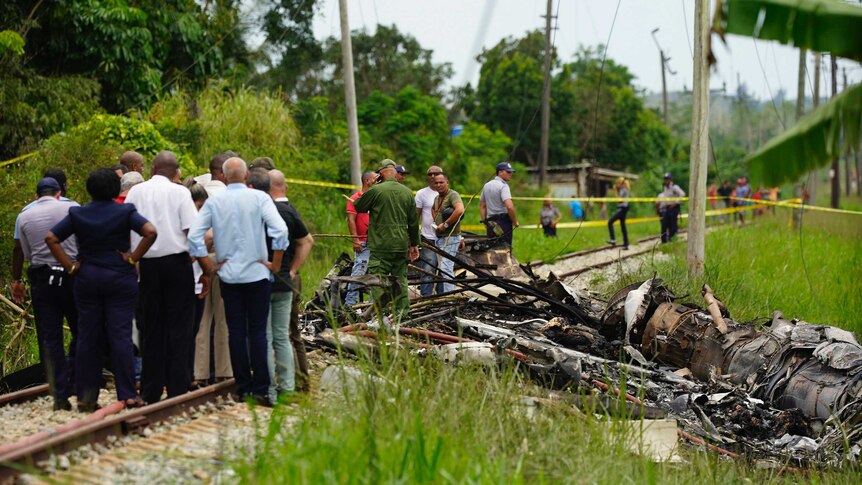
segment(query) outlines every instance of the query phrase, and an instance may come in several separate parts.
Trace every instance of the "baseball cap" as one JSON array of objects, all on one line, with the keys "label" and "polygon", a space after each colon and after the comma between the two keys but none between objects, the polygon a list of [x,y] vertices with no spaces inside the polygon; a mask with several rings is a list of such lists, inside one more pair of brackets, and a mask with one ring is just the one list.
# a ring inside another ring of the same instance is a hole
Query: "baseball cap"
[{"label": "baseball cap", "polygon": [[43,195],[52,194],[61,190],[59,183],[53,178],[49,177],[45,177],[40,180],[37,184],[36,189],[36,195]]},{"label": "baseball cap", "polygon": [[668,179],[672,179],[672,174],[670,172],[666,172],[664,175],[664,178]]},{"label": "baseball cap", "polygon": [[275,169],[274,163],[272,159],[268,157],[258,157],[253,160],[248,166],[249,170],[256,168],[262,168],[267,170],[267,171]]},{"label": "baseball cap", "polygon": [[508,172],[514,172],[513,168],[509,162],[502,162],[498,164],[497,163],[496,170],[498,172],[504,170]]},{"label": "baseball cap", "polygon": [[380,162],[380,165],[378,169],[378,172],[384,169],[391,168],[396,169],[397,165],[396,166],[395,162],[390,159],[385,159]]},{"label": "baseball cap", "polygon": [[403,165],[398,164],[396,165],[395,166],[396,172],[402,174],[409,174],[409,173]]}]

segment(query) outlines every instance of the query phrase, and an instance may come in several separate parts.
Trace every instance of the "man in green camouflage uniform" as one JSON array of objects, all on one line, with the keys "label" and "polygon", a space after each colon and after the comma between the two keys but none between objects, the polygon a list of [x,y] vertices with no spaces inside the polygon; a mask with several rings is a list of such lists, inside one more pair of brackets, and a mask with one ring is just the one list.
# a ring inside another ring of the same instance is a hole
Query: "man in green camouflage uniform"
[{"label": "man in green camouflage uniform", "polygon": [[[383,181],[373,186],[354,202],[355,211],[362,213],[368,212],[370,217],[367,239],[367,246],[371,253],[367,273],[385,276],[391,275],[397,277],[401,291],[394,298],[396,319],[405,318],[409,307],[409,299],[407,283],[407,258],[412,261],[419,257],[419,221],[412,192],[406,187],[396,181],[396,165],[392,160],[386,159],[381,162],[378,172]],[[379,302],[383,292],[380,287],[373,287],[371,292],[374,303]]]}]

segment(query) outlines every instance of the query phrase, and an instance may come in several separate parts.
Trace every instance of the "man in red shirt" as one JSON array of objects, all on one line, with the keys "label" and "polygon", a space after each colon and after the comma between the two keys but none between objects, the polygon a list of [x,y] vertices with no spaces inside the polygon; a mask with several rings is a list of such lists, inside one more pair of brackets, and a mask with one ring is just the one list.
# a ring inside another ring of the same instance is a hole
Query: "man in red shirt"
[{"label": "man in red shirt", "polygon": [[[352,195],[346,205],[347,220],[350,233],[353,237],[352,241],[354,252],[354,262],[351,276],[361,276],[366,274],[370,253],[367,248],[366,243],[369,221],[369,213],[357,213],[353,203],[377,181],[377,172],[367,171],[362,174],[362,189]],[[350,284],[345,300],[345,305],[355,305],[359,300],[359,289],[360,285]]]}]

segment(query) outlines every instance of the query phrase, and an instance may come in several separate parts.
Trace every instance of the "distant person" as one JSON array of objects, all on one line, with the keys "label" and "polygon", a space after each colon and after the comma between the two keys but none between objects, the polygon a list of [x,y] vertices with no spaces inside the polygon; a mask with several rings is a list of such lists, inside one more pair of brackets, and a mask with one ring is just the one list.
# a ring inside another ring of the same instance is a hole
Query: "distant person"
[{"label": "distant person", "polygon": [[[680,212],[680,201],[676,200],[668,200],[664,202],[664,229],[662,233],[662,243],[667,243],[671,241],[678,231],[678,220]],[[665,198],[674,198],[685,197],[685,192],[677,185],[673,183],[672,174],[668,172],[664,174],[664,189],[661,195]]]},{"label": "distant person", "polygon": [[134,171],[143,174],[144,157],[140,153],[133,151],[126,151],[121,155],[119,159],[119,163],[125,166],[128,172]]},{"label": "distant person", "polygon": [[[188,364],[192,358],[189,354],[194,345],[195,284],[187,234],[197,215],[197,211],[188,188],[172,182],[177,175],[178,161],[174,153],[162,150],[152,161],[152,178],[131,188],[125,200],[125,204],[131,204],[158,229],[159,236],[139,263],[140,280],[139,284],[143,323],[139,327],[142,333],[142,358],[141,395],[146,403],[158,402],[166,388],[168,398],[187,393],[192,380]],[[132,244],[137,244],[141,237],[132,233]],[[202,282],[206,288],[209,282],[206,276]]]},{"label": "distant person", "polygon": [[[717,193],[720,198],[724,209],[729,209],[731,206],[731,194],[733,193],[733,189],[730,184],[729,180],[724,180],[721,185],[717,190]],[[719,218],[720,222],[724,222],[725,216],[724,212],[723,214],[719,214]]]},{"label": "distant person", "polygon": [[[195,357],[197,345],[197,335],[199,332],[204,313],[206,298],[208,296],[210,288],[205,288],[201,278],[203,272],[199,264],[196,259],[192,264],[193,274],[193,279],[195,286],[195,308],[193,324],[193,338],[191,345],[189,363],[189,374],[193,380],[190,386],[192,390],[202,386],[202,383],[197,381],[195,377]],[[183,184],[189,191],[196,209],[198,213],[209,196],[204,186],[196,181],[191,175],[184,179]],[[208,323],[211,323],[211,317]]]},{"label": "distant person", "polygon": [[405,178],[409,173],[409,172],[404,166],[400,164],[396,164],[395,168],[396,172],[396,179],[399,183],[404,184]]},{"label": "distant person", "polygon": [[[54,400],[54,410],[71,410],[68,398],[72,395],[73,371],[78,319],[73,292],[73,276],[66,271],[52,254],[45,241],[48,231],[68,215],[69,209],[76,206],[70,201],[60,201],[60,185],[54,178],[45,177],[36,184],[36,204],[19,216],[20,230],[20,246],[23,251],[23,260],[13,260],[12,275],[13,302],[23,305],[25,288],[21,280],[24,258],[30,263],[27,273],[30,289],[40,358],[48,380],[50,393]],[[77,260],[77,244],[73,236],[62,243],[62,248],[73,262]],[[63,333],[63,321],[65,317],[72,334],[69,355],[71,362],[67,361]]]},{"label": "distant person", "polygon": [[717,184],[713,183],[709,185],[707,192],[708,198],[708,204],[711,210],[715,210],[717,206]]},{"label": "distant person", "polygon": [[116,173],[118,177],[122,178],[122,176],[129,172],[129,168],[124,165],[120,163],[119,163],[112,166],[111,169],[112,170]]},{"label": "distant person", "polygon": [[262,168],[268,172],[275,169],[274,163],[272,159],[268,157],[258,157],[251,161],[248,166],[249,171],[253,170],[256,168]]},{"label": "distant person", "polygon": [[[366,275],[370,253],[367,247],[367,237],[369,221],[369,215],[365,213],[357,213],[353,203],[372,187],[377,179],[377,174],[372,171],[367,171],[362,174],[362,188],[351,196],[346,203],[346,214],[349,232],[352,237],[352,243],[354,254],[351,276],[355,277]],[[351,306],[359,303],[359,292],[361,285],[349,283],[344,304]]]},{"label": "distant person", "polygon": [[120,181],[121,185],[120,194],[115,200],[115,202],[124,203],[127,195],[130,189],[136,185],[145,182],[141,174],[137,172],[132,171],[125,174],[121,177]]},{"label": "distant person", "polygon": [[[461,246],[462,239],[460,224],[465,208],[459,193],[450,188],[448,177],[445,173],[440,173],[434,177],[433,185],[438,194],[434,202],[433,214],[435,223],[436,240],[435,244],[437,248],[454,257]],[[454,260],[439,256],[437,269],[440,277],[447,279],[454,279]],[[445,293],[455,290],[454,282],[442,282],[442,288],[438,288],[438,293]]]},{"label": "distant person", "polygon": [[623,237],[623,250],[628,250],[629,243],[626,225],[626,218],[629,207],[628,199],[630,194],[630,183],[623,177],[618,177],[615,183],[614,188],[617,197],[624,200],[617,203],[617,211],[608,221],[608,227],[610,239],[608,240],[608,244],[615,245],[616,243],[614,229],[614,222],[619,221],[621,230]]},{"label": "distant person", "polygon": [[[416,209],[421,221],[421,236],[422,242],[429,246],[435,246],[437,238],[434,217],[432,213],[433,207],[438,194],[434,187],[435,176],[443,174],[443,170],[439,166],[433,165],[426,170],[427,186],[417,191],[415,198]],[[438,256],[433,250],[427,247],[421,247],[418,265],[423,271],[420,275],[420,296],[429,296],[433,294],[435,288],[434,275],[438,266]],[[438,290],[442,291],[442,284],[438,284]]]},{"label": "distant person", "polygon": [[496,167],[496,176],[484,185],[480,198],[480,213],[481,221],[485,224],[487,237],[496,238],[512,248],[513,230],[519,226],[508,182],[511,180],[514,170],[509,162],[501,162]]},{"label": "distant person", "polygon": [[[81,207],[71,207],[68,215],[52,228],[46,237],[46,242],[53,255],[68,274],[75,276],[74,290],[78,314],[78,337],[75,362],[75,376],[78,411],[91,412],[98,409],[99,392],[102,381],[101,373],[107,344],[118,399],[128,406],[139,406],[144,403],[137,395],[135,385],[132,326],[138,292],[137,274],[135,267],[157,238],[156,227],[139,214],[133,204],[118,204],[113,201],[119,194],[120,180],[111,169],[97,169],[89,175],[85,184],[93,202]],[[60,244],[72,236],[76,237],[78,249],[78,262],[74,262]],[[130,251],[129,231],[134,231],[142,237],[134,249]]]},{"label": "distant person", "polygon": [[[749,201],[744,199],[749,199],[752,195],[750,186],[747,181],[747,177],[741,177],[737,179],[737,185],[735,191],[737,206],[741,207],[750,205]],[[745,225],[745,210],[741,210],[737,212],[737,219],[740,225]]]},{"label": "distant person", "polygon": [[[233,371],[241,399],[249,398],[262,405],[270,405],[269,394],[270,377],[268,367],[266,330],[269,313],[271,290],[271,270],[278,271],[288,241],[287,227],[277,210],[271,196],[245,186],[249,175],[245,162],[236,156],[224,161],[223,172],[228,185],[226,190],[209,198],[195,220],[188,237],[190,253],[199,260],[203,273],[209,275],[217,271],[221,280],[221,287],[229,333],[230,352]],[[217,262],[210,260],[204,234],[212,228]],[[266,238],[268,233],[272,239],[273,257],[268,261]]]},{"label": "distant person", "polygon": [[[392,160],[386,159],[381,162],[379,173],[383,181],[374,185],[353,203],[358,213],[369,213],[368,247],[371,253],[367,274],[375,274],[386,277],[393,276],[398,280],[398,292],[391,297],[394,303],[393,315],[396,321],[406,318],[409,310],[409,298],[407,282],[407,260],[413,261],[419,257],[419,220],[412,192],[406,187],[396,181],[396,165]],[[375,286],[371,291],[377,314],[382,318],[383,310],[380,306],[383,289]]]},{"label": "distant person", "polygon": [[585,215],[583,207],[580,201],[576,200],[569,201],[569,208],[573,218],[578,221],[583,220]]},{"label": "distant person", "polygon": [[562,218],[562,216],[559,210],[551,200],[546,198],[543,202],[543,205],[540,211],[539,223],[542,228],[545,237],[557,237],[557,225]]}]

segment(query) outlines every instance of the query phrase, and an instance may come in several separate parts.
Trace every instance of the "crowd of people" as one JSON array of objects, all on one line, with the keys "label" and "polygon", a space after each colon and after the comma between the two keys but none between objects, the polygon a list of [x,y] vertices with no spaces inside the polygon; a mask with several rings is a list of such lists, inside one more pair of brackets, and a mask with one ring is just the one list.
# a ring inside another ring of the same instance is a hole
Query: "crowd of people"
[{"label": "crowd of people", "polygon": [[[12,274],[13,299],[20,304],[26,297],[26,286],[22,278],[25,260],[40,351],[56,410],[71,410],[70,396],[75,395],[79,412],[97,410],[104,368],[112,373],[118,399],[131,408],[179,395],[200,386],[235,377],[240,397],[266,406],[307,388],[307,364],[298,324],[299,272],[314,242],[295,207],[287,200],[285,176],[268,158],[255,159],[249,166],[232,151],[213,156],[208,174],[180,181],[176,155],[165,150],[152,159],[149,179],[144,180],[144,157],[134,152],[124,152],[116,166],[94,170],[85,181],[92,202],[82,206],[66,197],[66,175],[61,169],[49,169],[35,187],[36,200],[24,208],[16,219]],[[63,320],[67,322],[73,336],[67,356],[63,335]]]},{"label": "crowd of people", "polygon": [[[82,206],[66,197],[66,174],[60,169],[47,170],[35,188],[35,200],[22,209],[16,220],[13,259],[13,299],[20,304],[26,299],[25,261],[41,356],[57,411],[70,409],[73,394],[80,412],[97,410],[104,368],[112,373],[118,399],[131,408],[173,397],[211,383],[235,377],[240,397],[267,406],[308,389],[308,366],[299,330],[300,270],[315,243],[295,206],[286,197],[286,178],[269,157],[256,158],[249,164],[230,151],[213,156],[207,174],[182,179],[176,155],[165,150],[154,157],[146,175],[143,155],[126,151],[112,167],[94,170],[85,181],[92,202]],[[403,183],[406,168],[387,159],[376,170],[363,173],[362,188],[347,200],[346,213],[354,251],[353,275],[373,274],[395,278],[394,289],[371,285],[370,298],[378,308],[391,302],[395,319],[405,318],[408,307],[407,264],[414,260],[422,273],[421,295],[453,291],[454,262],[447,258],[463,248],[460,225],[466,206],[440,166],[427,168],[427,186],[414,195]],[[512,165],[502,162],[480,198],[480,210],[488,235],[510,246],[517,220],[508,183],[513,173]],[[344,302],[349,305],[359,303],[361,286],[350,285]],[[68,353],[64,348],[63,323],[65,319],[73,335]]]},{"label": "crowd of people", "polygon": [[[403,183],[403,175],[409,172],[402,166],[387,159],[382,161],[377,172],[369,171],[362,174],[362,189],[350,196],[346,204],[347,225],[351,235],[354,252],[354,261],[351,276],[370,274],[393,277],[398,283],[391,295],[384,295],[384,289],[372,285],[370,297],[379,307],[391,299],[394,305],[393,316],[397,319],[404,318],[409,304],[407,282],[408,262],[415,261],[415,266],[420,275],[420,296],[445,293],[454,290],[454,262],[451,258],[464,247],[460,224],[466,208],[459,193],[451,187],[449,177],[439,166],[431,165],[426,169],[427,185],[413,194]],[[519,226],[508,183],[514,171],[510,163],[499,163],[496,168],[496,176],[486,184],[480,197],[480,214],[488,235],[504,245],[511,246],[513,229]],[[360,284],[349,284],[344,304],[353,305],[360,301]]]}]

